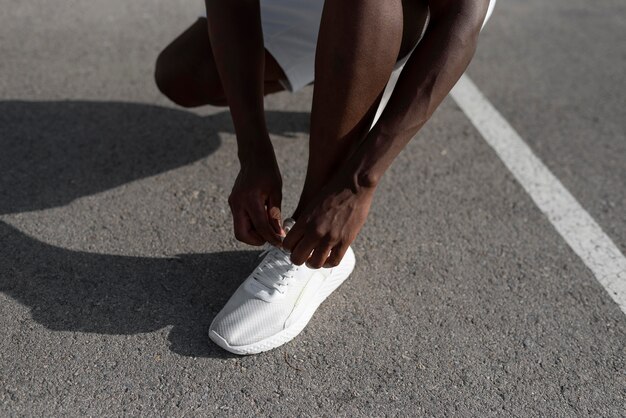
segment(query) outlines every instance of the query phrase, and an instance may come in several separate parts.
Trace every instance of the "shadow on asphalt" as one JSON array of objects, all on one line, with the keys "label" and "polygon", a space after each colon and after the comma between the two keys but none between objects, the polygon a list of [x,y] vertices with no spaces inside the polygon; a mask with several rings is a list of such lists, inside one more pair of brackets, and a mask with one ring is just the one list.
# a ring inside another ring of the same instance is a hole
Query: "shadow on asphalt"
[{"label": "shadow on asphalt", "polygon": [[[210,322],[254,265],[257,252],[246,251],[186,255],[165,259],[105,255],[68,250],[43,243],[0,221],[0,290],[31,309],[34,320],[52,330],[121,335],[151,332],[170,326],[169,338],[171,350],[181,355],[199,357],[227,357],[231,355],[208,341],[207,333]],[[134,103],[72,101],[40,102],[17,101],[0,101],[0,215],[45,209],[66,204],[77,198],[106,190],[128,182],[186,165],[210,155],[220,146],[219,132],[234,132],[229,113],[223,112],[203,117],[187,111]],[[268,111],[266,116],[270,133],[288,136],[296,132],[308,132],[309,114],[305,112]]]},{"label": "shadow on asphalt", "polygon": [[[234,133],[229,112],[225,111],[207,116],[200,116],[188,111],[135,103],[79,101],[0,101],[0,215],[48,208],[65,205],[77,198],[107,190],[138,179],[154,175],[195,162],[212,154],[221,144],[219,133]],[[309,112],[267,111],[266,116],[270,133],[287,136],[295,132],[308,132]]]},{"label": "shadow on asphalt", "polygon": [[210,342],[207,333],[210,322],[242,281],[254,267],[258,251],[238,251],[207,254],[186,254],[171,258],[153,258],[106,255],[69,250],[49,245],[26,235],[6,223],[0,222],[0,241],[4,247],[0,259],[0,290],[30,309],[33,319],[50,330],[117,335],[126,335],[151,332],[170,326],[169,337],[171,351],[185,356],[226,358],[233,356]]}]

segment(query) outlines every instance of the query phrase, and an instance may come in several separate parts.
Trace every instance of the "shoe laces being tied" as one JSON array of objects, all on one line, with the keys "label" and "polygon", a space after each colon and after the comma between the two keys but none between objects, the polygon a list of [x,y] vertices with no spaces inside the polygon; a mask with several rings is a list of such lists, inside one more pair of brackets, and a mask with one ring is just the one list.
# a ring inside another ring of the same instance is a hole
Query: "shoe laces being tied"
[{"label": "shoe laces being tied", "polygon": [[252,273],[252,277],[270,290],[276,290],[281,293],[284,293],[284,288],[290,284],[295,274],[299,267],[291,262],[289,253],[282,249],[266,243],[265,249],[258,257],[264,257],[263,260]]}]

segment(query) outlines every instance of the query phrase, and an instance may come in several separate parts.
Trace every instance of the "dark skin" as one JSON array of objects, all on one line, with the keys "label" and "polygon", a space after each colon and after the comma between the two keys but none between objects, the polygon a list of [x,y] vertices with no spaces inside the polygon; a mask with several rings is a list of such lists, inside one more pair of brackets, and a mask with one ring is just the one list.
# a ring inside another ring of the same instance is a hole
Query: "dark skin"
[{"label": "dark skin", "polygon": [[[365,223],[377,186],[384,173],[399,153],[426,122],[460,77],[471,60],[489,0],[404,0],[326,0],[318,38],[307,174],[301,198],[293,217],[298,221],[281,243],[291,254],[292,261],[299,265],[305,263],[314,268],[336,266]],[[220,96],[229,104],[236,130],[241,168],[229,200],[233,215],[235,235],[240,240],[252,245],[260,245],[266,242],[281,246],[280,208],[282,180],[264,120],[263,95],[280,90],[278,79],[284,76],[263,47],[258,0],[207,0],[208,29],[213,66],[196,66],[206,71],[212,68],[219,74],[219,88],[205,89],[205,103]],[[373,115],[396,60],[407,52],[417,41],[425,20],[426,4],[430,10],[431,20],[426,34],[406,64],[389,102],[377,123],[369,130]]]}]

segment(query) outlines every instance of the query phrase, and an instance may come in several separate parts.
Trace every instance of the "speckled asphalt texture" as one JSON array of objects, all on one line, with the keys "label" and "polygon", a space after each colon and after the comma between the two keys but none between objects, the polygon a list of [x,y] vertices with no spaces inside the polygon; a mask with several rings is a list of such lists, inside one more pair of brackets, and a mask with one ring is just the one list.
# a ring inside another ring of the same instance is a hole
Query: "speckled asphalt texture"
[{"label": "speckled asphalt texture", "polygon": [[[269,353],[248,357],[233,356],[210,343],[206,334],[210,321],[254,265],[258,251],[234,241],[227,197],[238,168],[232,123],[226,109],[208,107],[192,111],[176,107],[159,94],[152,79],[154,61],[160,49],[198,16],[201,2],[159,1],[0,0],[0,415],[5,416],[521,416],[623,416],[626,412],[626,316],[554,229],[454,102],[448,99],[391,168],[379,188],[369,220],[354,246],[358,262],[353,276],[324,303],[298,339]],[[625,122],[626,6],[622,0],[583,1],[579,0],[500,0],[468,73],[477,85],[620,248],[626,252],[626,155]],[[294,95],[283,93],[267,98],[268,122],[284,177],[285,211],[292,210],[304,177],[311,86]]]}]

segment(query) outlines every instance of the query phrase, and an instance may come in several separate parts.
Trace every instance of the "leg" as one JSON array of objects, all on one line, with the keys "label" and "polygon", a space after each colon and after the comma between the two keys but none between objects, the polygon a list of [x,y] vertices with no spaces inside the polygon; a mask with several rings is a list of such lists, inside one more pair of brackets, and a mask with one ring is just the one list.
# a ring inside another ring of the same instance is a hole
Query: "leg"
[{"label": "leg", "polygon": [[[222,107],[227,105],[215,64],[210,45],[206,18],[200,18],[161,52],[157,60],[155,74],[155,81],[160,91],[175,103],[185,107],[193,107],[209,104]],[[282,86],[277,80],[285,78],[285,74],[272,56],[266,50],[265,59],[265,95],[283,90]]]},{"label": "leg", "polygon": [[326,0],[322,15],[316,53],[315,70],[316,77],[312,105],[308,168],[302,195],[294,215],[295,219],[325,184],[349,154],[349,150],[367,133],[384,88],[390,76],[399,53],[403,35],[403,12],[401,0]]}]

